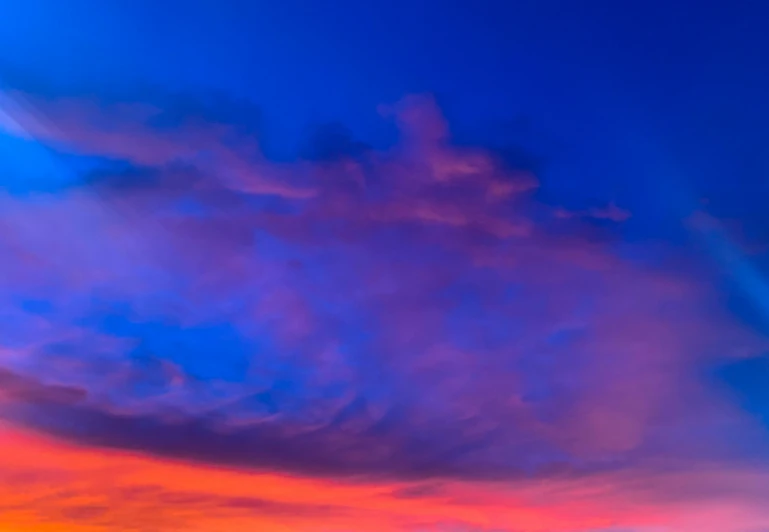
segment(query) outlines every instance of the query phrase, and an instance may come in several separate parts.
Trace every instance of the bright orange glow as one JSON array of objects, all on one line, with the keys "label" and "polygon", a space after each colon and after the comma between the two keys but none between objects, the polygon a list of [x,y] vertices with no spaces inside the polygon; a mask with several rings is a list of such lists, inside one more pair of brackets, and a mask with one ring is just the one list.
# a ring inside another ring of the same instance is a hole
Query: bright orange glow
[{"label": "bright orange glow", "polygon": [[[526,530],[534,532],[569,530],[601,530],[619,526],[632,526],[639,530],[678,523],[677,529],[689,531],[725,530],[723,519],[749,519],[768,524],[769,514],[759,515],[743,505],[722,502],[704,511],[687,504],[655,503],[635,480],[636,499],[631,499],[619,476],[606,476],[589,480],[544,480],[496,485],[444,482],[427,485],[379,482],[358,483],[293,477],[285,475],[226,470],[190,464],[169,462],[139,455],[77,447],[5,426],[0,431],[0,527],[5,532],[72,532],[106,530],[188,531],[215,532],[224,530],[309,531],[480,530]],[[719,479],[755,488],[757,483],[767,484],[767,479],[747,474]],[[665,485],[691,485],[688,478],[665,477]]]}]

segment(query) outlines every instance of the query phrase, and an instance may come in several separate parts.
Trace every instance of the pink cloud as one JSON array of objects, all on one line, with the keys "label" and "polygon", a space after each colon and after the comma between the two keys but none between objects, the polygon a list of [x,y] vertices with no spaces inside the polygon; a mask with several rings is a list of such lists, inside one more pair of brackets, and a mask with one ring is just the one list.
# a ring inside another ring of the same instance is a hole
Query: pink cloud
[{"label": "pink cloud", "polygon": [[[411,431],[435,446],[437,476],[469,476],[474,471],[511,478],[537,466],[543,452],[555,453],[567,468],[628,459],[629,470],[585,480],[547,480],[515,484],[511,498],[497,501],[497,488],[483,493],[513,531],[516,517],[505,509],[508,500],[517,501],[547,524],[530,530],[561,530],[576,517],[593,526],[670,526],[683,531],[726,531],[724,522],[767,518],[753,501],[766,482],[763,475],[722,470],[700,481],[696,472],[669,475],[647,465],[651,456],[676,465],[687,464],[697,436],[677,440],[674,428],[683,425],[705,430],[725,413],[734,416],[736,430],[750,430],[750,423],[699,380],[698,367],[715,359],[760,352],[767,344],[724,313],[711,284],[697,272],[650,267],[628,261],[575,217],[624,221],[631,215],[615,205],[560,215],[561,223],[529,217],[535,178],[506,167],[490,152],[453,146],[447,124],[431,98],[408,99],[391,110],[403,136],[392,149],[327,163],[272,163],[260,155],[257,142],[222,124],[189,123],[165,131],[147,122],[158,110],[140,106],[95,106],[79,101],[47,101],[15,95],[15,101],[27,100],[39,113],[15,110],[6,130],[87,155],[115,158],[149,169],[152,179],[144,184],[127,175],[47,196],[0,198],[0,248],[13,259],[0,264],[0,298],[27,296],[49,300],[58,310],[50,320],[66,328],[90,312],[94,299],[129,304],[137,321],[167,320],[187,330],[225,320],[254,344],[242,382],[197,382],[180,361],[164,360],[158,377],[164,389],[151,397],[131,395],[145,374],[129,365],[130,338],[116,344],[98,379],[79,366],[58,365],[56,385],[86,388],[89,407],[127,418],[176,409],[182,417],[221,413],[219,430],[278,426],[287,441],[319,433],[311,450],[362,474],[415,462]],[[256,413],[238,405],[270,388],[269,380],[287,365],[301,368],[306,417]],[[43,333],[25,346],[25,363],[45,364],[44,354],[60,337]],[[704,519],[693,508],[709,498],[696,494],[701,483],[723,478],[723,491]],[[666,500],[650,500],[655,484],[665,493],[692,496],[671,510]],[[454,518],[492,527],[486,506]],[[104,331],[84,331],[76,346],[86,350]],[[277,196],[281,208],[270,210],[252,201],[262,195]],[[368,397],[362,414],[344,410],[358,397]],[[455,497],[473,498],[474,488],[459,488]],[[17,360],[7,365],[19,373],[24,365]],[[738,479],[746,479],[744,501]],[[404,410],[396,422],[387,415]],[[546,519],[548,505],[557,511]]]},{"label": "pink cloud", "polygon": [[321,532],[329,530],[416,531],[420,530],[515,531],[524,526],[532,532],[618,530],[624,529],[646,531],[671,529],[683,532],[722,532],[734,530],[763,530],[769,523],[761,495],[769,488],[767,476],[753,471],[701,470],[697,472],[670,471],[663,473],[637,471],[633,475],[606,473],[581,479],[553,478],[547,481],[518,481],[501,484],[454,482],[427,485],[411,482],[350,482],[212,468],[205,465],[167,461],[111,450],[102,451],[66,444],[4,426],[0,427],[0,472],[6,481],[0,486],[0,525],[29,530],[50,525],[79,529],[133,530],[138,524],[157,530],[185,529],[206,532],[235,527],[275,531],[304,530]]},{"label": "pink cloud", "polygon": [[555,217],[565,219],[579,217],[583,217],[592,218],[600,220],[607,220],[619,223],[628,220],[631,216],[630,212],[617,206],[614,202],[610,202],[607,206],[601,207],[593,207],[587,210],[574,212],[564,209],[555,209]]}]

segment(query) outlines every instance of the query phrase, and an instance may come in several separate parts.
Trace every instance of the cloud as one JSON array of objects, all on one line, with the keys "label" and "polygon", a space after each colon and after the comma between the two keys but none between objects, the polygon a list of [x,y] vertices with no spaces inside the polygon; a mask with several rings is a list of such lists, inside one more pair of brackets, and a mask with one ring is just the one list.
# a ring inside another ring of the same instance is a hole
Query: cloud
[{"label": "cloud", "polygon": [[[733,440],[756,435],[755,421],[699,377],[703,366],[764,353],[766,343],[723,311],[709,279],[684,256],[663,265],[628,259],[646,254],[643,243],[617,245],[620,236],[582,221],[584,217],[622,221],[630,215],[613,205],[554,218],[536,200],[537,179],[485,149],[454,146],[447,123],[431,98],[418,95],[382,111],[400,127],[400,141],[386,150],[364,149],[339,132],[311,158],[279,163],[262,156],[258,141],[228,113],[193,114],[189,103],[170,111],[138,101],[110,103],[9,93],[4,101],[6,131],[96,162],[97,168],[75,186],[50,194],[0,196],[0,251],[12,260],[0,262],[0,306],[14,329],[3,337],[0,379],[5,388],[0,413],[19,426],[57,437],[96,457],[131,450],[161,469],[168,459],[183,459],[197,465],[179,466],[198,482],[216,467],[234,468],[217,492],[198,500],[176,492],[151,496],[169,502],[168,519],[179,519],[180,507],[213,505],[236,521],[249,505],[262,506],[275,522],[305,511],[263,502],[263,491],[229,492],[226,483],[250,472],[300,480],[324,490],[341,481],[393,487],[386,503],[367,501],[367,518],[428,499],[442,500],[420,514],[398,509],[380,528],[405,530],[404,525],[500,527],[505,530],[569,530],[566,523],[585,522],[582,531],[632,522],[644,513],[607,512],[607,490],[621,485],[622,504],[653,510],[651,525],[694,521],[689,507],[714,499],[721,525],[729,512],[753,516],[735,493],[752,500],[765,481],[761,470],[740,493],[741,467],[766,451],[759,445],[747,456],[738,456]],[[118,490],[113,499],[51,508],[57,519],[104,522],[116,500],[130,500]],[[334,502],[325,500],[306,509],[345,530],[361,507],[323,510]],[[726,478],[718,495],[700,493],[697,470],[718,466],[703,482]],[[669,512],[664,499],[647,500],[655,490],[685,498]],[[501,480],[515,485],[512,495],[488,487]],[[451,515],[454,498],[473,501]],[[499,524],[489,519],[489,507],[501,513]]]},{"label": "cloud", "polygon": [[[141,455],[69,445],[3,425],[0,434],[0,472],[4,481],[0,487],[0,524],[12,529],[31,530],[51,524],[74,530],[176,530],[210,531],[231,528],[289,531],[369,530],[516,531],[663,530],[667,527],[684,532],[717,532],[766,526],[769,520],[762,506],[761,490],[767,488],[767,477],[754,471],[722,471],[718,470],[616,473],[598,474],[583,478],[554,478],[547,482],[464,483],[455,481],[442,483],[441,489],[418,490],[419,484],[404,482],[351,482],[249,472],[151,458]],[[712,486],[711,494],[689,496],[703,486]]]},{"label": "cloud", "polygon": [[0,368],[0,397],[8,401],[21,401],[25,403],[38,404],[68,404],[77,403],[86,397],[86,391],[77,388],[54,385],[46,385],[28,377],[23,377],[5,369]]},{"label": "cloud", "polygon": [[592,218],[598,220],[606,220],[619,223],[628,220],[631,216],[630,212],[617,206],[611,201],[606,207],[595,207],[582,211],[569,211],[565,209],[557,209],[555,212],[556,217],[564,219],[579,217]]}]

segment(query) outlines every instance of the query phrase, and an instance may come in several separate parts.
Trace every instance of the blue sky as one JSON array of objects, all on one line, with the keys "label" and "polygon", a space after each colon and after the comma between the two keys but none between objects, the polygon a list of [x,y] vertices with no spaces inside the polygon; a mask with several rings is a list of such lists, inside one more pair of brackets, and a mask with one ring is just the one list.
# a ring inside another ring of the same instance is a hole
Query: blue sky
[{"label": "blue sky", "polygon": [[[15,430],[76,445],[91,457],[134,450],[160,468],[179,458],[191,468],[233,468],[231,482],[254,470],[332,487],[354,478],[389,494],[382,532],[440,525],[489,530],[481,516],[497,510],[504,530],[514,530],[518,509],[529,511],[531,531],[564,532],[570,519],[586,530],[669,528],[728,532],[769,519],[757,503],[769,476],[761,465],[769,454],[767,379],[769,216],[765,208],[769,174],[769,43],[765,29],[769,5],[763,2],[510,1],[328,2],[0,0],[0,253],[0,317],[9,326],[0,339],[0,416]],[[333,498],[335,531],[358,521],[376,522],[377,501],[348,506]],[[204,494],[225,514],[241,506],[222,490]],[[277,510],[273,530],[321,530],[305,522],[292,529]],[[544,509],[525,497],[552,486]],[[226,526],[195,514],[204,531]],[[168,501],[178,500],[180,486],[168,480]],[[311,517],[321,515],[309,498],[299,501]],[[402,502],[412,492],[423,514]],[[51,515],[73,503],[38,509]],[[712,508],[706,519],[692,510]]]}]

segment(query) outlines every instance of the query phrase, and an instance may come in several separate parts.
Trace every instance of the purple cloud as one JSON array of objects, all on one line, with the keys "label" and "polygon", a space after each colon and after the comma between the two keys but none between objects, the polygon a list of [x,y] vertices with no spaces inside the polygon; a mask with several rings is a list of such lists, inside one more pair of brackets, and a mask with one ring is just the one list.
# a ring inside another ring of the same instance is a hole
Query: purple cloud
[{"label": "purple cloud", "polygon": [[412,97],[386,110],[401,130],[401,141],[386,151],[366,150],[322,160],[276,163],[261,155],[258,143],[234,123],[183,119],[159,126],[162,109],[140,103],[100,105],[77,99],[59,101],[12,92],[2,124],[8,133],[27,136],[72,154],[109,161],[80,186],[47,195],[0,197],[0,248],[9,259],[0,263],[0,298],[19,325],[3,347],[4,412],[32,426],[85,443],[240,466],[321,475],[391,476],[405,478],[519,478],[526,475],[584,475],[596,470],[628,468],[653,456],[677,464],[720,459],[732,445],[723,428],[750,433],[754,423],[698,377],[701,366],[761,353],[767,344],[722,311],[709,279],[682,259],[654,267],[619,254],[616,236],[585,223],[585,217],[622,221],[630,215],[613,204],[554,219],[538,217],[535,176],[506,166],[493,152],[454,146],[445,120],[430,97]]}]

